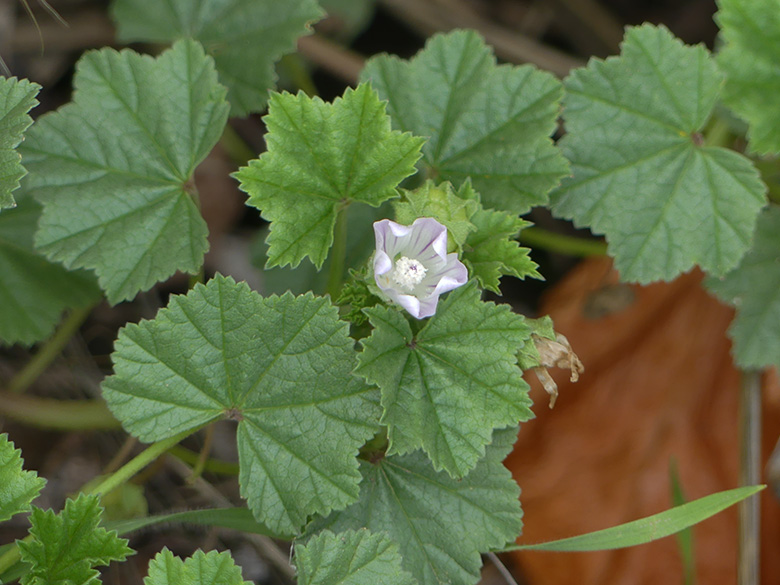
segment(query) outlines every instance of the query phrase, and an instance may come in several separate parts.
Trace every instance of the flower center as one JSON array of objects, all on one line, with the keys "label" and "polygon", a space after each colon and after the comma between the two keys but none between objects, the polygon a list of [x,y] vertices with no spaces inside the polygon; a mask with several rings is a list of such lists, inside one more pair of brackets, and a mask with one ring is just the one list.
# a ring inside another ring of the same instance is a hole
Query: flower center
[{"label": "flower center", "polygon": [[427,270],[422,263],[417,260],[403,256],[396,261],[392,275],[393,281],[405,290],[410,291],[424,279]]}]

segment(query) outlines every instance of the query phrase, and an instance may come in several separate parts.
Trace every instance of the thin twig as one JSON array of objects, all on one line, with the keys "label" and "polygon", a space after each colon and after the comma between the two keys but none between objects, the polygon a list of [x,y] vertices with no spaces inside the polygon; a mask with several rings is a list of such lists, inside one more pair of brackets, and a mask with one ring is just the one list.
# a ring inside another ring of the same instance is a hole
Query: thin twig
[{"label": "thin twig", "polygon": [[365,63],[365,58],[353,51],[348,50],[318,34],[308,36],[302,37],[298,40],[298,51],[311,62],[322,67],[335,76],[355,86]]},{"label": "thin twig", "polygon": [[571,35],[577,34],[582,37],[586,36],[592,39],[602,49],[598,52],[606,55],[618,53],[620,43],[623,37],[623,25],[597,0],[554,0],[572,16],[573,25],[569,27]]},{"label": "thin twig", "polygon": [[478,30],[493,47],[499,57],[508,61],[532,63],[561,77],[565,77],[571,69],[582,66],[584,62],[560,51],[544,45],[517,32],[483,18],[470,9],[462,0],[380,0],[381,4],[400,18],[427,36],[437,31],[447,31],[457,28],[472,28]]},{"label": "thin twig", "polygon": [[514,578],[507,568],[494,552],[488,552],[487,556],[508,584],[509,585],[518,585],[517,581]]},{"label": "thin twig", "polygon": [[[744,371],[742,375],[740,397],[740,482],[743,486],[760,484],[761,479],[761,373],[757,371]],[[760,497],[753,497],[742,501],[739,506],[738,585],[759,585],[760,579]]]},{"label": "thin twig", "polygon": [[[257,534],[242,533],[242,536],[252,542],[265,559],[271,563],[277,570],[291,581],[295,581],[295,571],[289,562],[288,555],[280,549],[272,539],[266,536]],[[216,507],[230,507],[234,506],[228,499],[211,484],[202,477],[198,477],[191,485],[203,496],[210,500]],[[185,480],[192,477],[192,469],[182,461],[174,457],[166,457],[167,466]]]}]

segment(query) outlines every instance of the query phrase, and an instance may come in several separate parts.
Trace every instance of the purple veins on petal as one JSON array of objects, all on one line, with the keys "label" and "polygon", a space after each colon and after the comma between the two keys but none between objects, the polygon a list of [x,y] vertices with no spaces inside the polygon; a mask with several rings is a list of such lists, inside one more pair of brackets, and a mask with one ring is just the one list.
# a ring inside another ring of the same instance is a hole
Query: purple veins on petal
[{"label": "purple veins on petal", "polygon": [[455,253],[447,254],[447,228],[432,218],[419,218],[409,227],[385,219],[374,223],[376,250],[373,263],[375,280],[382,293],[391,301],[397,303],[416,318],[421,319],[435,314],[439,296],[466,283],[468,279],[468,272]]}]

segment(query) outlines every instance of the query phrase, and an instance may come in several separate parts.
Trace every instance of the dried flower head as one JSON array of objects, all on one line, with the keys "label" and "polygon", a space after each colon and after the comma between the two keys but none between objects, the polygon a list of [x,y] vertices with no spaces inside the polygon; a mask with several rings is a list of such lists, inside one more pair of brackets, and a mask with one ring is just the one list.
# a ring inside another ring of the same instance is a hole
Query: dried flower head
[{"label": "dried flower head", "polygon": [[382,220],[374,223],[376,250],[373,263],[375,281],[386,297],[401,306],[418,320],[435,314],[439,296],[466,283],[468,279],[468,270],[459,260],[456,253],[447,254],[447,228],[433,218],[419,218],[410,226],[404,226],[389,220]]}]

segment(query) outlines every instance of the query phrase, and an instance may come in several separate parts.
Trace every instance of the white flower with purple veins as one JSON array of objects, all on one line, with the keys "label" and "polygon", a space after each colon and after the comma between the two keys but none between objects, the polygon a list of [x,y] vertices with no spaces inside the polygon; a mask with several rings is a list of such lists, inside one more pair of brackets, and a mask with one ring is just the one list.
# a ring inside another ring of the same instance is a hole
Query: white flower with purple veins
[{"label": "white flower with purple veins", "polygon": [[456,253],[447,254],[447,228],[433,218],[419,218],[410,226],[405,226],[386,219],[374,223],[376,250],[373,262],[375,281],[386,297],[400,305],[418,320],[435,314],[439,296],[466,283],[468,279],[468,270],[459,260]]}]

